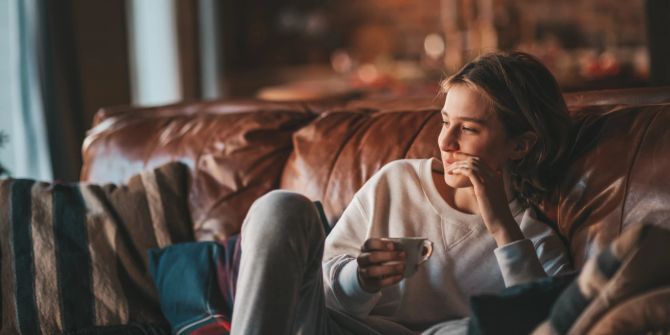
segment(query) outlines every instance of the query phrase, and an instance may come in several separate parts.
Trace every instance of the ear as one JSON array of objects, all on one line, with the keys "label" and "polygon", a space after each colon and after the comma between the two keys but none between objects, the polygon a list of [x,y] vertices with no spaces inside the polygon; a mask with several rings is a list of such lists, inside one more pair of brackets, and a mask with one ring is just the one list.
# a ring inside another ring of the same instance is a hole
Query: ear
[{"label": "ear", "polygon": [[537,135],[533,132],[527,131],[514,139],[512,151],[510,155],[510,160],[518,160],[524,158],[533,148],[537,141]]}]

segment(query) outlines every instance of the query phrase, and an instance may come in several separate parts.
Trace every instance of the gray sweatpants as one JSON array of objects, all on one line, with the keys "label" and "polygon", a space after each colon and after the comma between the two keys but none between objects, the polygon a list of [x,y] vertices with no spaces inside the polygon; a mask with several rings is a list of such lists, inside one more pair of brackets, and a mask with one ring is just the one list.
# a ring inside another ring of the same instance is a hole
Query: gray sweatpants
[{"label": "gray sweatpants", "polygon": [[346,335],[415,334],[401,325],[376,317],[360,320],[326,307],[321,265],[325,235],[316,207],[308,198],[295,193],[284,191],[273,191],[258,199],[251,207],[242,227],[241,242],[242,253],[232,321],[232,335],[296,334],[315,335]]}]

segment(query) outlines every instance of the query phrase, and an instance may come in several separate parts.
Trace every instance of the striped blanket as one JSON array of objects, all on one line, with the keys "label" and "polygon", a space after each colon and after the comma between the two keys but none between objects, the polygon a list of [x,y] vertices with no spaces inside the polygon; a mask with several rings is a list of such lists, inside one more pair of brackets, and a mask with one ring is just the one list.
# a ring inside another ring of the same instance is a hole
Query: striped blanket
[{"label": "striped blanket", "polygon": [[85,331],[108,325],[135,324],[167,325],[160,311],[157,293],[147,269],[147,250],[193,239],[192,228],[187,199],[188,189],[188,170],[183,164],[171,163],[151,171],[147,171],[130,179],[127,185],[52,184],[20,179],[0,180],[0,250],[1,334],[53,334]]}]

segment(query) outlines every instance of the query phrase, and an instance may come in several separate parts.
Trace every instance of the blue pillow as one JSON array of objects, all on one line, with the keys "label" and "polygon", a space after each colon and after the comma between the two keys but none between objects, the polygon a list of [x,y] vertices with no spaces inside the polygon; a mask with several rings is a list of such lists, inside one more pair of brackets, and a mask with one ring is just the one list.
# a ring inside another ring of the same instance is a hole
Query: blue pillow
[{"label": "blue pillow", "polygon": [[149,249],[149,269],[159,294],[161,309],[164,315],[171,325],[173,333],[188,334],[209,333],[214,330],[226,335],[230,329],[236,277],[239,264],[239,240],[237,235],[232,237],[222,244],[214,242],[197,242],[176,244],[162,249]]}]

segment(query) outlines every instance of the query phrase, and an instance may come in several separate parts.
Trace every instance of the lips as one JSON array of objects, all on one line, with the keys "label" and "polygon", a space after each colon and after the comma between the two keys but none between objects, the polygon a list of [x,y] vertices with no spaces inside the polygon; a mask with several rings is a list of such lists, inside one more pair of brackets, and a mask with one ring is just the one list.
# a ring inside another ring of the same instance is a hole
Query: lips
[{"label": "lips", "polygon": [[[467,158],[467,157],[471,155],[460,152],[443,152],[443,162],[445,165],[449,165]],[[461,156],[461,159],[457,159],[456,156]]]}]

